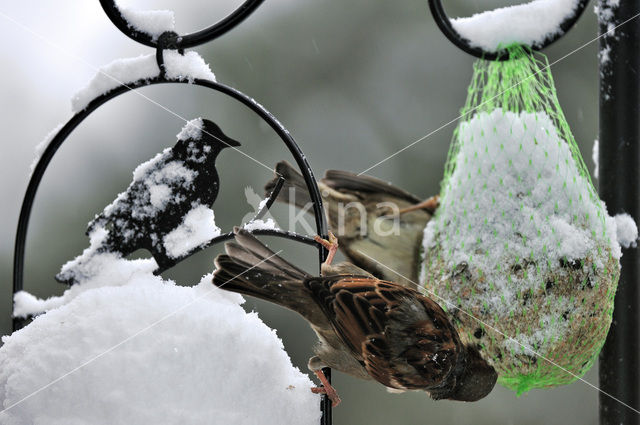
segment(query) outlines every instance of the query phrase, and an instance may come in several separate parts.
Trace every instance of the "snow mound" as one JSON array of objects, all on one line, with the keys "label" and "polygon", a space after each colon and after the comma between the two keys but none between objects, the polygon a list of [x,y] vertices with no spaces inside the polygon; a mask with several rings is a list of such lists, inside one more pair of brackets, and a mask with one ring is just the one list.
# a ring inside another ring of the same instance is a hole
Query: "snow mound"
[{"label": "snow mound", "polygon": [[38,424],[161,424],[177,423],[200,424],[318,424],[320,419],[319,396],[311,393],[312,381],[292,365],[279,337],[253,313],[247,313],[240,307],[243,297],[214,288],[208,275],[194,288],[176,286],[171,282],[146,282],[138,280],[124,287],[105,287],[85,291],[67,304],[38,317],[27,327],[3,339],[4,345],[0,349],[0,398],[3,410],[0,414],[0,423],[7,425]]}]

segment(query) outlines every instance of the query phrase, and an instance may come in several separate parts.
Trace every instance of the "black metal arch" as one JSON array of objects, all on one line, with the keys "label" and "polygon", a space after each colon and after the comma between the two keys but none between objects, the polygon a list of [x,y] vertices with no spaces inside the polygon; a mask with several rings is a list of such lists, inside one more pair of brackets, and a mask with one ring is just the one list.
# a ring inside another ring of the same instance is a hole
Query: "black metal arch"
[{"label": "black metal arch", "polygon": [[[509,59],[509,55],[505,50],[494,52],[485,50],[479,47],[475,47],[471,45],[471,41],[463,37],[454,29],[448,16],[445,11],[441,0],[429,0],[429,4],[430,10],[438,27],[441,31],[452,43],[465,52],[473,56],[487,60],[494,60],[501,61]],[[533,50],[540,50],[552,44],[559,39],[575,24],[586,8],[589,0],[579,0],[574,13],[566,18],[560,25],[560,30],[554,35],[546,39],[541,43],[530,46]]]},{"label": "black metal arch", "polygon": [[[262,4],[264,0],[247,0],[242,4],[236,10],[226,17],[218,22],[199,31],[176,37],[176,48],[181,49],[193,47],[210,41],[220,36],[234,28],[245,19]],[[152,47],[157,47],[158,43],[148,34],[130,27],[128,22],[123,17],[114,0],[100,0],[101,6],[111,21],[123,34],[137,42]]]},{"label": "black metal arch", "polygon": [[[26,238],[30,216],[34,199],[43,176],[54,155],[67,138],[80,123],[94,111],[111,99],[123,94],[141,87],[166,83],[178,83],[189,84],[184,80],[169,80],[163,77],[157,77],[147,80],[140,80],[127,85],[122,85],[103,94],[91,101],[86,108],[74,115],[58,132],[48,144],[37,164],[30,179],[23,201],[19,217],[14,249],[13,294],[23,289],[24,261]],[[197,78],[192,84],[205,87],[224,94],[238,101],[260,116],[274,130],[284,143],[294,158],[304,178],[313,202],[313,210],[318,234],[327,236],[327,224],[322,205],[322,199],[310,166],[300,148],[285,127],[268,111],[253,99],[236,89],[217,82]],[[261,230],[254,233],[261,234],[279,236],[318,246],[320,251],[320,261],[324,260],[325,250],[310,238],[282,231],[270,230]],[[232,232],[220,236],[212,241],[210,245],[231,238]],[[14,319],[14,331],[17,324]]]}]

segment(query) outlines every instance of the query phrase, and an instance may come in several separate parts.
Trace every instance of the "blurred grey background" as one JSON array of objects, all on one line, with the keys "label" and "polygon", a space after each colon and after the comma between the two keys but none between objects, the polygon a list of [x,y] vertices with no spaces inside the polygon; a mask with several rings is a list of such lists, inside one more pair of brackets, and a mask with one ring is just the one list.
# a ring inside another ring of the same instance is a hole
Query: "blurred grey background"
[{"label": "blurred grey background", "polygon": [[[303,149],[317,176],[332,168],[360,172],[456,117],[465,99],[474,60],[446,41],[430,17],[426,0],[384,1],[268,0],[247,21],[218,40],[197,48],[220,80],[257,99],[286,126]],[[26,2],[3,2],[0,7],[0,36],[3,41],[0,102],[2,126],[1,185],[0,271],[1,275],[0,333],[10,333],[11,275],[15,229],[35,147],[54,126],[71,118],[70,97],[94,75],[96,68],[115,59],[152,52],[121,35],[102,12],[97,1],[37,0]],[[47,170],[33,209],[27,243],[24,288],[40,297],[61,294],[65,288],[52,279],[62,264],[80,253],[89,243],[84,234],[87,222],[129,184],[135,166],[171,144],[184,122],[136,94],[128,93],[104,105],[81,125],[65,143]],[[433,402],[423,393],[388,394],[380,384],[361,382],[335,372],[333,380],[344,402],[334,413],[335,424],[597,424],[597,391],[581,382],[551,390],[535,390],[520,397],[498,386],[489,397],[477,403]],[[280,159],[292,159],[273,132],[242,106],[214,92],[182,85],[143,88],[142,93],[187,119],[203,116],[218,122],[226,133],[243,143],[242,150],[271,167]],[[591,169],[591,147],[597,132],[597,43],[592,43],[552,67],[561,104],[587,163]],[[423,197],[437,193],[452,130],[452,124],[369,172]],[[227,230],[252,209],[242,193],[247,185],[259,192],[273,173],[235,152],[224,151],[218,163],[223,187],[215,206],[217,223]],[[263,320],[278,331],[294,363],[304,371],[315,337],[303,320],[293,313],[248,298],[245,308],[258,311]],[[243,1],[239,0],[195,1],[157,1],[128,2],[138,8],[175,9],[178,32],[192,32],[220,19]],[[552,61],[595,38],[597,31],[594,13],[590,9],[567,36],[546,51]],[[195,284],[212,268],[212,259],[219,250],[213,248],[195,256],[164,275],[183,285]],[[451,16],[463,16],[520,1],[496,0],[447,0],[446,5]],[[285,256],[314,272],[316,256],[313,249],[273,240],[271,244],[283,248]],[[597,386],[597,365],[584,378]]]}]

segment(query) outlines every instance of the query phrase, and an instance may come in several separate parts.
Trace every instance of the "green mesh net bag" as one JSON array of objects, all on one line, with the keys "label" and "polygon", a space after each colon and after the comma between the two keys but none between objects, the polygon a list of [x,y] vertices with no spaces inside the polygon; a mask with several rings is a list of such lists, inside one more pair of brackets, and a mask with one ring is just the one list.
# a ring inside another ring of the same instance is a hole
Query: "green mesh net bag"
[{"label": "green mesh net bag", "polygon": [[594,188],[570,129],[559,105],[546,58],[516,45],[508,48],[510,60],[499,62],[477,61],[461,121],[455,131],[441,188],[440,208],[425,230],[422,281],[427,291],[439,298],[456,325],[464,342],[477,345],[483,357],[493,365],[499,374],[499,383],[520,394],[533,388],[550,387],[569,383],[580,377],[591,367],[603,344],[610,325],[619,273],[620,248],[616,239],[615,220],[608,215]]}]

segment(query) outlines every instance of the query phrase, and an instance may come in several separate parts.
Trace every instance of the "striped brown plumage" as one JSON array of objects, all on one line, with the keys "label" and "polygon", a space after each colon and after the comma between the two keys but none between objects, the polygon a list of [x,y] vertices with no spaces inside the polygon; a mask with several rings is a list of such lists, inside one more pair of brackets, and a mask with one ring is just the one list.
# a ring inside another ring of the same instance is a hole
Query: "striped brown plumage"
[{"label": "striped brown plumage", "polygon": [[392,282],[381,280],[349,263],[322,266],[324,276],[313,277],[275,254],[249,233],[236,228],[235,242],[225,244],[226,254],[217,256],[213,282],[218,287],[263,299],[291,309],[304,317],[318,336],[320,342],[314,349],[316,355],[309,360],[310,369],[317,371],[327,366],[359,378],[376,380],[390,389],[427,391],[432,398],[474,401],[486,396],[494,386],[497,376],[492,367],[482,360],[475,348],[463,344],[446,314],[436,302],[414,290]]},{"label": "striped brown plumage", "polygon": [[418,292],[390,282],[364,276],[331,276],[308,279],[303,283],[310,289],[313,298],[325,312],[335,330],[358,360],[363,363],[370,376],[387,387],[404,390],[424,389],[441,385],[453,369],[463,348],[457,333],[438,304]]}]

